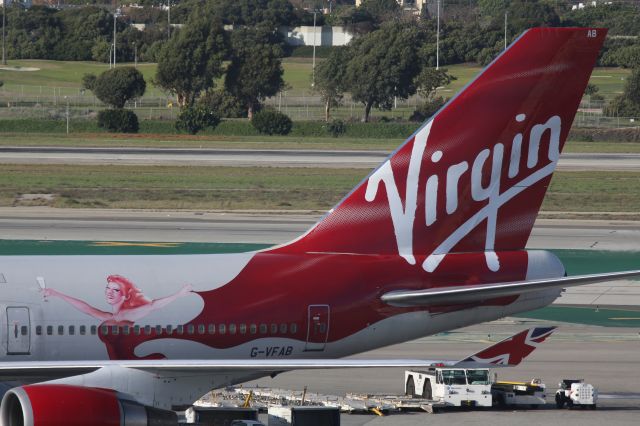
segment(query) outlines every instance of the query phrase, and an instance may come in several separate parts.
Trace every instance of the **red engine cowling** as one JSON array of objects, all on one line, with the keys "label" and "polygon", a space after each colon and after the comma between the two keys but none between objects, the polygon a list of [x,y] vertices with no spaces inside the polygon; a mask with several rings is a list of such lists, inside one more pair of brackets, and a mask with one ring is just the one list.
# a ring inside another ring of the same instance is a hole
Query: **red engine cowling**
[{"label": "red engine cowling", "polygon": [[177,415],[172,411],[161,410],[145,406],[133,401],[121,398],[114,390],[67,385],[47,384],[40,384],[13,388],[4,395],[0,407],[0,424],[4,426],[76,426],[85,425],[102,426],[177,426]]}]

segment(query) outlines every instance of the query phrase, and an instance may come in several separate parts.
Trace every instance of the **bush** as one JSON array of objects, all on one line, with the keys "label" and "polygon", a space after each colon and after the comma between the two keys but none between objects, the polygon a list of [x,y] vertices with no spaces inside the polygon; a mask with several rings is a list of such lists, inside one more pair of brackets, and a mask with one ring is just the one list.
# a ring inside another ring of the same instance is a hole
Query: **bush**
[{"label": "bush", "polygon": [[226,118],[247,118],[247,110],[241,101],[234,96],[234,95],[223,89],[217,90],[209,90],[199,99],[198,103],[216,112],[219,117]]},{"label": "bush", "polygon": [[438,97],[430,101],[426,101],[417,107],[413,113],[410,118],[411,121],[415,121],[422,122],[434,115],[446,102],[444,98]]},{"label": "bush", "polygon": [[344,121],[337,119],[335,119],[328,123],[327,123],[325,127],[327,132],[330,133],[333,137],[337,137],[343,135],[346,131],[346,127],[347,127]]},{"label": "bush", "polygon": [[213,109],[200,105],[182,109],[175,124],[176,129],[180,131],[185,131],[191,134],[195,134],[208,127],[213,129],[219,124],[220,118]]},{"label": "bush", "polygon": [[141,72],[132,67],[120,67],[105,71],[91,82],[90,78],[83,78],[83,85],[88,83],[92,85],[91,89],[98,99],[114,108],[123,108],[125,104],[128,100],[140,97],[144,95],[146,88],[146,83]]},{"label": "bush", "polygon": [[122,109],[107,109],[99,112],[98,115],[98,126],[111,132],[132,133],[137,133],[139,129],[139,124],[137,116],[133,111]]},{"label": "bush", "polygon": [[253,127],[261,133],[270,135],[274,134],[281,135],[286,135],[291,131],[292,125],[291,119],[287,115],[273,110],[267,109],[255,113],[251,121]]}]

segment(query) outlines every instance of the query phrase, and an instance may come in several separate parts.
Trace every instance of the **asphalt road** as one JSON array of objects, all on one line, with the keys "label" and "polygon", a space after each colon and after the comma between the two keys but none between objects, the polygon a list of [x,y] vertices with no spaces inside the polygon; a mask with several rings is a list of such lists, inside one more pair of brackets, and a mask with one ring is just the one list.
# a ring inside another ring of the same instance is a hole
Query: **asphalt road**
[{"label": "asphalt road", "polygon": [[[177,211],[147,211],[80,209],[58,209],[42,207],[0,207],[0,239],[100,240],[198,242],[282,243],[292,240],[307,230],[321,218],[321,214],[296,213],[232,213]],[[616,220],[604,221],[539,219],[534,227],[528,248],[562,249],[640,250],[640,222]]]},{"label": "asphalt road", "polygon": [[[9,164],[112,164],[135,165],[237,166],[302,167],[353,168],[374,168],[390,155],[385,151],[306,150],[257,150],[227,149],[131,148],[51,147],[10,147],[0,147],[0,163]],[[630,171],[640,171],[640,154],[567,153],[562,155],[558,166],[559,170]]]}]

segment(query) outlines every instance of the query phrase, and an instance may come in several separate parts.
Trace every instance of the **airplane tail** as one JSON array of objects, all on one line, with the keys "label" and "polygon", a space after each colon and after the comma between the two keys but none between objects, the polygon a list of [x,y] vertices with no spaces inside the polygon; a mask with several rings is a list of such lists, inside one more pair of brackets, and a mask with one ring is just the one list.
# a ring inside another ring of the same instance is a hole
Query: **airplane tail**
[{"label": "airplane tail", "polygon": [[498,366],[515,366],[519,364],[528,356],[556,330],[556,327],[534,327],[516,334],[495,344],[460,361],[458,364],[471,363],[481,363],[492,364]]},{"label": "airplane tail", "polygon": [[496,271],[500,266],[500,252],[522,250],[525,246],[597,57],[606,36],[606,29],[576,28],[535,28],[525,32],[462,91],[426,122],[319,222],[303,236],[273,251],[287,253],[345,253],[401,256],[411,265],[420,265],[426,272],[433,272],[448,253],[482,252],[489,270]]}]

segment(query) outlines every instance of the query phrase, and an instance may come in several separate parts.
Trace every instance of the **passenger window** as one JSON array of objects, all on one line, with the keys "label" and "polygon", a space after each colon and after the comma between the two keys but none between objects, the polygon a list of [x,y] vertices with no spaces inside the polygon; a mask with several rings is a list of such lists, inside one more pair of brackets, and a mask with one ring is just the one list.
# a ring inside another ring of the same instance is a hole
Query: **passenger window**
[{"label": "passenger window", "polygon": [[234,324],[230,324],[229,327],[229,333],[232,334],[236,334],[236,325]]},{"label": "passenger window", "polygon": [[209,324],[208,327],[208,333],[211,334],[215,334],[215,324]]},{"label": "passenger window", "polygon": [[104,335],[108,335],[109,327],[107,325],[103,325],[102,327],[101,325],[101,334]]},{"label": "passenger window", "polygon": [[118,335],[119,333],[119,326],[115,325],[113,325],[112,328],[112,334],[114,335]]},{"label": "passenger window", "polygon": [[151,327],[150,325],[146,325],[145,327],[144,325],[144,331],[145,335],[150,335],[151,333]]},{"label": "passenger window", "polygon": [[287,332],[287,324],[283,323],[281,324],[280,325],[280,333],[282,334],[286,334]]},{"label": "passenger window", "polygon": [[297,333],[297,324],[295,323],[291,323],[290,326],[290,332],[293,334]]},{"label": "passenger window", "polygon": [[58,335],[64,335],[64,326],[58,326]]},{"label": "passenger window", "polygon": [[278,328],[277,324],[271,324],[270,326],[270,330],[271,334],[276,334],[278,330]]},{"label": "passenger window", "polygon": [[126,325],[124,325],[123,328],[123,335],[129,335],[130,333],[130,326]]},{"label": "passenger window", "polygon": [[192,324],[188,324],[187,329],[188,334],[192,335],[193,333],[194,335],[195,328],[196,327]]},{"label": "passenger window", "polygon": [[260,334],[266,334],[267,332],[267,325],[265,324],[260,324]]},{"label": "passenger window", "polygon": [[257,328],[256,324],[251,324],[250,327],[250,334],[254,335],[255,334],[257,333]]},{"label": "passenger window", "polygon": [[21,335],[24,336],[28,335],[28,327],[26,326],[21,326]]},{"label": "passenger window", "polygon": [[80,335],[85,335],[86,333],[86,327],[85,325],[81,325],[79,328],[79,331]]},{"label": "passenger window", "polygon": [[198,333],[201,334],[205,334],[205,325],[203,324],[199,324],[198,327]]},{"label": "passenger window", "polygon": [[75,335],[75,326],[71,325],[69,327],[69,335]]},{"label": "passenger window", "polygon": [[182,325],[178,325],[177,328],[177,334],[182,335],[184,332],[184,326]]},{"label": "passenger window", "polygon": [[90,329],[90,334],[92,335],[96,335],[97,331],[97,326],[93,325],[92,325]]},{"label": "passenger window", "polygon": [[162,326],[160,325],[156,325],[155,330],[156,330],[156,334],[162,334]]},{"label": "passenger window", "polygon": [[167,325],[165,329],[167,334],[172,334],[173,330],[172,325]]},{"label": "passenger window", "polygon": [[47,329],[47,335],[53,335],[53,327],[51,326],[47,326],[46,331]]},{"label": "passenger window", "polygon": [[42,335],[42,326],[36,326],[36,335]]},{"label": "passenger window", "polygon": [[240,334],[246,334],[246,328],[247,330],[246,324],[240,324],[239,329]]},{"label": "passenger window", "polygon": [[138,336],[141,334],[141,329],[139,325],[135,325],[133,328],[133,333]]},{"label": "passenger window", "polygon": [[226,332],[226,326],[224,324],[220,324],[219,327],[219,334],[225,334]]}]

